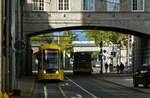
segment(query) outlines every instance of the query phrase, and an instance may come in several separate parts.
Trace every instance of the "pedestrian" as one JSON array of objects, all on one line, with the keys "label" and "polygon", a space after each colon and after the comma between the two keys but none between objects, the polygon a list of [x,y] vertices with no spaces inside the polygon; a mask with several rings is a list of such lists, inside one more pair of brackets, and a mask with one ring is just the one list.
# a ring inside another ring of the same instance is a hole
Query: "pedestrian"
[{"label": "pedestrian", "polygon": [[111,62],[109,65],[110,72],[114,71],[113,70],[113,64]]},{"label": "pedestrian", "polygon": [[121,61],[120,66],[120,72],[123,73],[124,67],[124,65]]},{"label": "pedestrian", "polygon": [[108,68],[108,63],[106,61],[105,66],[105,71],[107,74]]},{"label": "pedestrian", "polygon": [[120,72],[120,67],[118,63],[116,66],[117,74],[121,73]]},{"label": "pedestrian", "polygon": [[125,62],[125,67],[124,69],[127,73],[128,71],[128,64],[129,63]]}]

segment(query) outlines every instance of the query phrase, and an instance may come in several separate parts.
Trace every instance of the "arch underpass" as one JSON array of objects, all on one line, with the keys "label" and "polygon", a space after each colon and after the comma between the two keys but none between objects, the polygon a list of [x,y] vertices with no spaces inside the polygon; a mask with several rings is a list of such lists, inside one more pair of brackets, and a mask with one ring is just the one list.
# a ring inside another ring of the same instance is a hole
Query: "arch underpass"
[{"label": "arch underpass", "polygon": [[[74,26],[72,27],[65,27],[61,28],[49,29],[37,32],[34,32],[26,35],[27,39],[28,38],[39,35],[44,34],[56,32],[66,31],[73,30],[98,30],[111,31],[121,33],[133,35],[135,36],[134,41],[135,39],[134,43],[133,48],[132,64],[134,64],[133,66],[137,67],[140,66],[148,60],[147,56],[148,58],[147,52],[149,51],[143,51],[143,45],[144,47],[146,43],[144,42],[148,39],[148,35],[144,34],[140,32],[138,32],[131,30],[119,28],[109,27],[93,26]],[[25,68],[29,71],[27,73],[31,73],[31,66],[30,66],[31,64],[30,63],[31,57],[30,59],[31,55],[30,46],[31,46],[29,42],[28,45],[29,43],[29,48],[27,49],[29,49],[27,57],[27,62],[29,62],[26,66],[23,67],[29,66],[27,67],[29,68]],[[147,47],[144,48],[145,49]],[[25,73],[27,72],[23,72]]]},{"label": "arch underpass", "polygon": [[[120,2],[120,10],[118,11],[107,11],[106,7],[107,7],[106,1],[105,0],[101,1],[97,0],[96,2],[95,0],[95,10],[91,11],[83,11],[82,6],[83,3],[79,0],[79,2],[78,3],[74,1],[75,0],[70,0],[70,10],[68,11],[58,11],[57,7],[57,2],[56,0],[52,0],[48,2],[50,4],[45,6],[46,10],[44,11],[32,11],[32,6],[33,6],[31,2],[27,2],[25,6],[24,5],[23,22],[23,34],[27,45],[26,52],[28,52],[24,54],[29,54],[31,53],[30,48],[29,38],[40,34],[44,34],[52,32],[62,31],[69,30],[99,30],[119,32],[129,34],[139,37],[135,38],[134,51],[134,61],[133,61],[135,66],[139,66],[143,64],[143,63],[150,62],[148,59],[149,59],[150,55],[150,49],[149,45],[150,39],[149,34],[150,36],[150,27],[149,29],[150,22],[150,18],[149,5],[147,5],[150,1],[148,0],[145,1],[145,11],[135,11],[131,10],[132,5],[131,4],[130,0]],[[26,64],[25,63],[24,68],[26,67],[27,71],[30,66],[30,64]],[[78,4],[78,7],[73,5],[77,4],[76,3]],[[26,57],[29,59],[27,55]],[[48,8],[50,7],[51,9]]]}]

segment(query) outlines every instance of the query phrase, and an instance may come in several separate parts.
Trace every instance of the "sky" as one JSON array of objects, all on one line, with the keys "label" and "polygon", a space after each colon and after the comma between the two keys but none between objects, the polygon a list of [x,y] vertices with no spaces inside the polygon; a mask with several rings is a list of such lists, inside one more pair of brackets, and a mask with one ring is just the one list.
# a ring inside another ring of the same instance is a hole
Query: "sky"
[{"label": "sky", "polygon": [[81,31],[76,31],[75,35],[76,33],[78,38],[80,41],[88,41],[88,38],[86,38],[85,33],[84,33]]},{"label": "sky", "polygon": [[[78,41],[88,41],[88,38],[86,38],[85,33],[82,32],[82,30],[73,30],[74,34],[76,34],[78,39],[80,40]],[[63,34],[63,32],[55,32],[54,35],[58,36]]]}]

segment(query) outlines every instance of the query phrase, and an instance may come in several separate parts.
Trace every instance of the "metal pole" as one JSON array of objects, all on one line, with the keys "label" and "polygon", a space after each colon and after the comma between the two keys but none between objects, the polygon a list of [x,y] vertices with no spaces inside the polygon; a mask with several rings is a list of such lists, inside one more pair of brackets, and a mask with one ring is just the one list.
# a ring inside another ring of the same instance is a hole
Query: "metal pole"
[{"label": "metal pole", "polygon": [[5,61],[6,65],[5,67],[6,75],[6,80],[5,78],[6,86],[6,91],[10,91],[11,89],[11,76],[10,78],[11,72],[11,58],[10,60],[11,55],[10,51],[11,47],[10,40],[11,42],[11,24],[12,26],[11,21],[11,0],[6,0],[6,33],[5,31],[6,35],[6,63]]},{"label": "metal pole", "polygon": [[103,43],[101,39],[100,46],[100,57],[99,58],[101,62],[101,68],[100,66],[101,70],[100,68],[100,73],[103,74],[103,53],[102,55],[103,51],[102,52]]},{"label": "metal pole", "polygon": [[[127,48],[128,46],[127,53],[127,66],[129,66],[130,64],[130,52],[131,54],[130,50],[131,52],[130,48],[131,50],[130,43],[130,35],[128,35],[128,40],[127,38],[128,42]],[[129,67],[127,67],[127,68],[128,68]]]},{"label": "metal pole", "polygon": [[3,7],[2,3],[3,5],[3,0],[0,0],[0,91],[2,91],[2,84],[3,86],[2,82],[3,84],[2,79],[3,81],[2,76],[3,71],[2,68],[2,64],[3,66],[2,61],[2,47],[3,49],[2,44],[2,38],[3,28],[2,30],[3,26]]}]

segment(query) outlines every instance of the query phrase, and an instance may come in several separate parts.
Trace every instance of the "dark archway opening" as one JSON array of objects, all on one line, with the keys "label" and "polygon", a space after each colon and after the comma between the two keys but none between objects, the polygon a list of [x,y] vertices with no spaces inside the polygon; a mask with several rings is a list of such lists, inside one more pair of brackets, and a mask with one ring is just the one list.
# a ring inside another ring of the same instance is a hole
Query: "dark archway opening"
[{"label": "dark archway opening", "polygon": [[95,26],[74,26],[70,27],[65,27],[59,28],[49,29],[41,31],[35,32],[32,33],[27,35],[27,39],[28,38],[39,35],[50,33],[55,32],[59,32],[73,30],[99,30],[110,31],[122,33],[132,35],[139,37],[145,36],[145,34],[143,34],[143,33],[131,30],[120,28],[109,27]]}]

